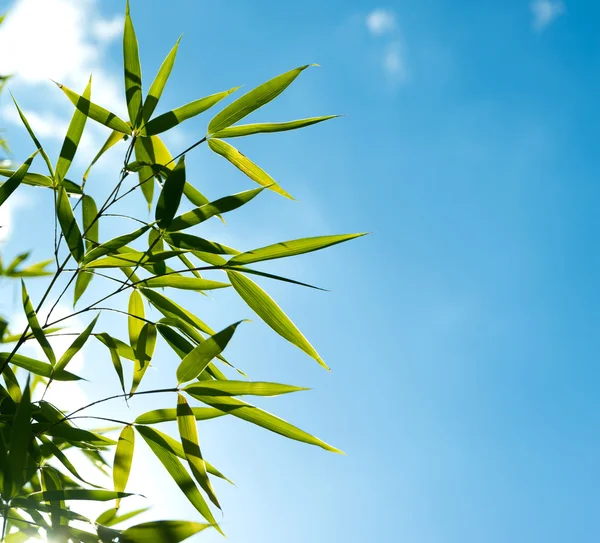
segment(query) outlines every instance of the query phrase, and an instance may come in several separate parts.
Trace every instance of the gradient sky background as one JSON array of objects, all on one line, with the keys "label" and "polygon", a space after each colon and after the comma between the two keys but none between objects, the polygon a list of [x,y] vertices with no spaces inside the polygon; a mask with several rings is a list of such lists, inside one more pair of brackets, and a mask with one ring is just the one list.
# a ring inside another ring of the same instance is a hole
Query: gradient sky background
[{"label": "gradient sky background", "polygon": [[[238,145],[300,201],[289,202],[270,194],[229,217],[227,228],[212,223],[204,233],[243,250],[306,235],[369,231],[373,235],[340,247],[263,267],[332,289],[322,294],[273,283],[261,283],[284,307],[333,368],[331,375],[274,335],[256,318],[241,328],[229,355],[254,378],[312,386],[313,391],[259,403],[347,452],[347,458],[285,440],[239,421],[212,421],[200,426],[206,456],[238,484],[217,487],[225,510],[223,526],[232,543],[377,542],[429,543],[596,542],[600,539],[600,432],[599,371],[600,259],[594,247],[600,230],[599,185],[600,4],[589,1],[437,1],[373,3],[364,0],[323,2],[131,0],[147,85],[178,35],[185,33],[176,66],[158,110],[162,111],[234,85],[252,86],[298,65],[315,62],[323,68],[307,70],[287,92],[252,118],[271,121],[342,112],[348,116],[300,132],[250,138]],[[1,10],[14,6],[14,19],[0,35],[0,71],[22,71],[11,87],[50,150],[56,154],[72,109],[47,76],[81,90],[88,73],[94,71],[93,100],[122,112],[119,35],[124,1],[19,0],[0,3]],[[30,247],[38,259],[45,258],[41,243],[50,239],[51,211],[48,193],[24,189],[14,213],[5,256]],[[142,454],[133,489],[148,494],[162,518],[197,518],[155,460]],[[187,157],[190,176],[211,198],[251,188],[251,182],[204,148]],[[217,328],[252,313],[227,293],[207,301],[187,296],[186,303]],[[23,160],[33,149],[4,96],[0,109],[1,125],[7,128],[16,160]],[[105,353],[94,348],[87,352],[83,374],[100,378],[111,392],[119,388]],[[187,123],[167,140],[174,153],[203,136],[208,114]],[[92,178],[100,194],[106,178],[115,179],[121,160],[118,152],[106,156]],[[163,348],[146,386],[161,385],[177,361]],[[103,326],[124,336],[123,325],[106,318]],[[90,148],[102,140],[103,129],[91,128]],[[222,541],[216,534],[205,534],[197,541]],[[140,413],[151,404],[140,401],[132,407]],[[79,167],[84,166],[91,151],[84,149]],[[130,210],[144,213],[140,199]],[[98,390],[86,389],[87,397],[98,398]],[[172,397],[155,401],[169,407]]]}]

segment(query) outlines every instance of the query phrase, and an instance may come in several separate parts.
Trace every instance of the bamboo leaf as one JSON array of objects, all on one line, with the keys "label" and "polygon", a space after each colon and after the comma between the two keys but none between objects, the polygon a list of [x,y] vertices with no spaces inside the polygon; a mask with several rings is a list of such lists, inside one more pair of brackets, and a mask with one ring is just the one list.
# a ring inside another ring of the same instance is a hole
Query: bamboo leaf
[{"label": "bamboo leaf", "polygon": [[190,234],[177,232],[173,232],[165,235],[164,240],[170,245],[184,250],[199,251],[217,254],[221,254],[236,255],[240,253],[237,250],[222,244],[204,239]]},{"label": "bamboo leaf", "polygon": [[167,229],[170,232],[182,230],[198,224],[207,220],[216,215],[237,209],[250,201],[261,192],[265,188],[259,188],[224,197],[185,213],[175,218],[171,223]]},{"label": "bamboo leaf", "polygon": [[267,396],[274,396],[301,391],[309,390],[307,388],[268,382],[258,382],[236,381],[231,380],[223,381],[218,380],[210,381],[206,380],[198,383],[193,383],[183,388],[187,393],[194,397],[201,396],[237,396],[244,395]]},{"label": "bamboo leaf", "polygon": [[[70,381],[81,380],[81,378],[64,370],[53,373],[53,366],[47,363],[36,360],[16,353],[10,360],[11,363],[28,371],[37,375],[48,378],[52,377],[54,380],[63,381]],[[0,364],[5,363],[11,353],[2,352],[0,355]]]},{"label": "bamboo leaf", "polygon": [[184,396],[178,393],[177,412],[177,419],[179,432],[185,456],[189,466],[196,480],[214,505],[221,509],[220,505],[207,473],[206,466],[201,453],[195,417]]},{"label": "bamboo leaf", "polygon": [[74,259],[78,262],[82,261],[84,253],[84,247],[80,229],[75,219],[71,205],[69,201],[67,193],[63,186],[59,186],[57,190],[57,215],[60,226],[70,251]]},{"label": "bamboo leaf", "polygon": [[137,350],[138,341],[141,331],[144,326],[145,315],[143,299],[138,290],[134,289],[131,293],[128,305],[128,311],[129,315],[128,320],[128,328],[130,344],[135,353]]},{"label": "bamboo leaf", "polygon": [[[129,478],[133,457],[135,441],[135,434],[132,426],[125,426],[121,432],[117,444],[113,466],[113,475],[114,491],[118,493],[124,492]],[[118,508],[120,505],[120,498],[117,498],[115,507]]]},{"label": "bamboo leaf", "polygon": [[38,320],[37,315],[30,298],[23,280],[21,280],[22,294],[22,301],[27,320],[36,339],[50,362],[54,366],[56,363],[56,357],[53,350],[40,325]]},{"label": "bamboo leaf", "polygon": [[156,326],[151,323],[145,323],[140,332],[135,351],[136,355],[136,360],[133,377],[133,382],[130,394],[131,395],[136,391],[149,365],[155,349],[157,333]]},{"label": "bamboo leaf", "polygon": [[217,524],[211,511],[208,505],[191,478],[175,454],[171,452],[159,433],[155,430],[147,426],[139,426],[135,428],[141,435],[152,451],[161,462],[176,483],[192,504],[205,519],[224,536],[223,532]]},{"label": "bamboo leaf", "polygon": [[108,333],[102,333],[95,335],[109,350],[111,356],[111,360],[116,372],[118,377],[124,394],[125,394],[125,390],[124,377],[122,365],[117,344],[114,338],[112,338]]},{"label": "bamboo leaf", "polygon": [[149,510],[149,507],[146,507],[128,512],[117,516],[118,508],[112,508],[108,510],[103,513],[96,519],[96,523],[106,526],[113,526],[120,523],[130,519]]},{"label": "bamboo leaf", "polygon": [[285,122],[273,123],[260,123],[243,125],[231,126],[214,133],[213,137],[224,139],[245,136],[262,133],[269,133],[293,130],[305,127],[338,117],[340,115],[330,115],[328,116],[315,117]]},{"label": "bamboo leaf", "polygon": [[58,362],[55,367],[55,371],[63,370],[72,359],[79,351],[84,346],[92,332],[95,325],[100,315],[97,315],[81,334],[75,339],[71,345],[65,352]]},{"label": "bamboo leaf", "polygon": [[1,207],[4,203],[23,181],[34,158],[38,152],[38,150],[28,158],[18,170],[11,175],[7,181],[0,185],[0,205]]},{"label": "bamboo leaf", "polygon": [[[50,177],[37,173],[26,173],[22,181],[23,184],[31,186],[49,188],[53,188],[53,183]],[[63,185],[68,194],[81,194],[82,192],[81,187],[69,180],[65,179],[63,181]],[[0,169],[0,176],[5,177],[11,177],[16,172],[8,169]]]},{"label": "bamboo leaf", "polygon": [[[78,147],[86,124],[87,116],[78,109],[75,109],[72,119],[68,128],[66,136],[62,146],[56,166],[55,175],[56,181],[59,185],[67,174],[76,153]],[[81,98],[89,101],[91,96],[91,76],[88,84]]]},{"label": "bamboo leaf", "polygon": [[218,332],[196,347],[184,357],[177,369],[176,373],[179,384],[192,380],[199,376],[206,368],[211,361],[223,351],[231,339],[238,325],[244,321],[239,321]]},{"label": "bamboo leaf", "polygon": [[127,123],[111,112],[100,106],[81,96],[62,84],[56,83],[59,88],[63,91],[76,108],[95,121],[123,134],[132,135],[132,129]]},{"label": "bamboo leaf", "polygon": [[210,527],[210,524],[204,524],[186,521],[173,521],[166,520],[149,522],[130,527],[122,532],[120,539],[123,543],[155,543],[159,541],[163,543],[178,543]]},{"label": "bamboo leaf", "polygon": [[217,289],[229,287],[229,284],[195,277],[187,277],[172,275],[166,275],[153,277],[143,281],[139,285],[144,287],[153,288],[157,288],[170,287],[179,289],[200,291]]},{"label": "bamboo leaf", "polygon": [[180,203],[186,181],[185,160],[185,155],[180,158],[175,167],[169,174],[166,179],[157,203],[156,212],[155,217],[159,227],[164,229],[169,226],[175,216]]},{"label": "bamboo leaf", "polygon": [[226,107],[211,120],[208,126],[208,132],[211,134],[231,126],[251,113],[271,101],[284,91],[296,78],[305,69],[310,65],[305,65],[282,74],[260,85],[247,93]]},{"label": "bamboo leaf", "polygon": [[[158,409],[147,412],[137,417],[134,422],[138,424],[151,425],[165,422],[169,422],[177,420],[177,410],[173,408],[174,409]],[[192,413],[196,420],[207,420],[223,416],[225,413],[217,409],[211,408],[192,408]]]},{"label": "bamboo leaf", "polygon": [[105,153],[116,144],[124,139],[124,133],[117,130],[113,130],[102,147],[99,151],[94,158],[86,171],[83,176],[83,180],[86,181],[92,168],[95,164],[101,157]]},{"label": "bamboo leaf", "polygon": [[143,105],[143,111],[142,115],[144,123],[147,123],[154,111],[159,101],[165,87],[174,65],[181,37],[180,37],[163,62],[150,88]]},{"label": "bamboo leaf", "polygon": [[75,306],[77,302],[85,292],[93,278],[93,274],[81,270],[77,275],[76,281],[75,281],[73,306]]},{"label": "bamboo leaf", "polygon": [[365,235],[365,233],[325,236],[305,238],[283,242],[252,250],[235,256],[229,260],[228,264],[233,265],[244,265],[261,261],[288,257],[298,255],[315,251]]},{"label": "bamboo leaf", "polygon": [[13,422],[10,428],[10,446],[8,456],[8,470],[4,470],[4,490],[5,498],[11,498],[14,492],[19,490],[25,481],[29,445],[31,441],[31,412],[32,408],[30,398],[30,394],[29,381],[27,381],[21,400],[18,405]]},{"label": "bamboo leaf", "polygon": [[293,199],[291,195],[277,184],[273,178],[239,151],[228,143],[220,139],[212,138],[208,140],[209,148],[225,158],[251,179],[262,186],[288,198]]},{"label": "bamboo leaf", "polygon": [[131,123],[134,128],[137,128],[140,118],[142,103],[142,78],[137,39],[130,14],[129,0],[127,0],[125,22],[123,39],[124,74],[126,97],[128,110]]},{"label": "bamboo leaf", "polygon": [[99,244],[99,220],[97,220],[98,210],[94,199],[88,195],[84,195],[82,198],[82,221],[85,238],[86,251],[90,251]]},{"label": "bamboo leaf", "polygon": [[31,499],[39,501],[68,501],[73,500],[96,501],[106,501],[131,496],[132,494],[121,492],[117,492],[106,490],[96,490],[76,488],[70,489],[34,492],[28,496]]},{"label": "bamboo leaf", "polygon": [[234,88],[221,92],[196,100],[178,108],[165,113],[147,122],[145,128],[146,136],[155,135],[164,132],[197,115],[207,110],[220,101],[239,88],[234,86]]},{"label": "bamboo leaf", "polygon": [[82,261],[82,264],[87,264],[105,255],[116,252],[123,247],[127,245],[145,233],[150,227],[150,225],[146,225],[131,233],[119,236],[101,244],[88,252]]},{"label": "bamboo leaf", "polygon": [[317,361],[324,369],[329,369],[317,352],[289,318],[271,297],[254,282],[240,273],[233,271],[226,271],[232,285],[241,297],[256,313],[262,320],[276,332],[291,343],[295,345]]},{"label": "bamboo leaf", "polygon": [[264,428],[268,430],[294,440],[317,446],[331,452],[343,454],[340,450],[331,446],[319,439],[305,432],[285,421],[265,411],[234,397],[196,396],[196,399],[208,405],[221,410],[231,415]]},{"label": "bamboo leaf", "polygon": [[87,264],[86,268],[90,269],[101,268],[115,268],[134,267],[140,265],[144,265],[152,263],[162,262],[180,254],[185,251],[177,250],[168,250],[166,251],[159,251],[150,253],[134,252],[128,252],[106,257]]}]

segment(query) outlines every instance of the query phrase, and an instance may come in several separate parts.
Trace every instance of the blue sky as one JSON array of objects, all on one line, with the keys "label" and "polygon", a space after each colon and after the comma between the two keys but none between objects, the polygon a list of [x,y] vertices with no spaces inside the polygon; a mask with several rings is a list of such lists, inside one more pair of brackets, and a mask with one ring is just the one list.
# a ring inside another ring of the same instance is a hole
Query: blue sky
[{"label": "blue sky", "polygon": [[[288,441],[241,423],[218,420],[200,427],[207,453],[238,485],[218,487],[225,510],[223,526],[233,543],[328,542],[476,543],[598,541],[600,462],[599,343],[600,261],[593,246],[600,231],[597,140],[600,51],[597,24],[600,7],[594,2],[447,2],[437,1],[373,3],[362,1],[214,2],[131,0],[147,82],[179,35],[184,34],[176,67],[159,109],[163,110],[241,83],[246,89],[295,66],[316,61],[323,67],[308,70],[279,98],[252,118],[277,121],[340,112],[347,116],[297,133],[250,138],[239,146],[299,200],[292,203],[270,194],[230,217],[227,228],[212,224],[207,233],[242,250],[301,236],[360,231],[373,232],[367,239],[264,268],[329,288],[326,294],[262,282],[294,319],[334,370],[331,375],[275,336],[256,319],[241,329],[229,356],[254,378],[312,386],[312,392],[262,402],[268,409],[348,452],[344,458]],[[41,67],[15,47],[32,71],[14,82],[13,92],[39,125],[68,118],[69,108],[60,92],[44,82],[38,71],[51,68],[73,85],[93,70],[100,103],[112,106],[120,91],[120,49],[113,20],[123,12],[123,2],[52,0],[74,17],[80,36],[48,30],[43,18],[39,47],[52,51],[52,39],[75,45],[69,66],[47,62]],[[21,207],[13,210],[12,235],[3,251],[9,255],[26,246],[40,259],[51,219],[48,195],[24,190]],[[188,167],[198,186],[214,197],[249,188],[252,183],[204,148],[189,156]],[[144,458],[136,481],[156,480],[154,499],[161,516],[194,518],[194,513],[152,460]],[[230,294],[192,304],[217,327],[252,315]],[[185,124],[168,142],[174,153],[202,136],[209,115]],[[11,121],[5,96],[0,111],[18,160],[32,150],[23,130]],[[104,160],[93,180],[101,194],[106,176],[119,172],[118,152]],[[50,128],[44,140],[55,152],[61,143]],[[165,378],[159,363],[147,386]],[[175,362],[164,348],[164,372]],[[217,534],[206,534],[197,541],[219,541]],[[107,371],[105,387],[118,387]],[[86,354],[86,372],[96,362]],[[31,0],[14,3],[30,9]],[[133,210],[144,213],[139,200]]]}]

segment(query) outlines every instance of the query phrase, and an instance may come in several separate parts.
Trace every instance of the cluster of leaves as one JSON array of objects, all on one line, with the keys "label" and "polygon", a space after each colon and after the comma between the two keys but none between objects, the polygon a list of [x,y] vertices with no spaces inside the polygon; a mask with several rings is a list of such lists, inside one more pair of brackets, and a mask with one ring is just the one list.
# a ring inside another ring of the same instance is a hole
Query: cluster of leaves
[{"label": "cluster of leaves", "polygon": [[[201,319],[164,294],[166,288],[201,292],[232,287],[243,300],[270,328],[325,367],[325,362],[277,303],[250,278],[255,275],[310,286],[252,268],[252,264],[312,252],[355,238],[361,234],[324,236],[291,240],[244,252],[184,231],[246,205],[266,189],[291,199],[290,195],[263,170],[225,140],[256,134],[291,130],[332,119],[332,115],[279,123],[237,124],[241,120],[281,94],[308,66],[303,66],[277,76],[230,103],[210,120],[206,136],[175,157],[171,155],[159,135],[217,104],[237,89],[220,92],[154,117],[154,113],[175,61],[179,40],[166,58],[144,99],[137,41],[127,4],[123,42],[126,103],[130,120],[126,121],[91,101],[91,81],[81,95],[58,84],[76,108],[55,166],[15,102],[15,106],[37,150],[17,171],[0,170],[7,179],[0,187],[0,206],[23,184],[51,189],[54,198],[56,219],[54,257],[56,268],[41,299],[34,305],[22,279],[22,301],[28,327],[18,336],[1,335],[5,343],[14,342],[11,352],[0,352],[0,369],[6,386],[0,386],[0,485],[4,520],[2,540],[17,541],[46,534],[58,541],[178,542],[210,526],[222,533],[211,508],[221,508],[211,480],[226,477],[203,457],[196,422],[230,415],[291,439],[336,452],[340,451],[295,426],[243,400],[240,396],[276,396],[306,389],[284,384],[249,381],[239,369],[242,378],[231,379],[223,372],[234,366],[223,355],[241,320],[217,332]],[[206,522],[155,521],[120,530],[114,528],[142,511],[120,512],[121,500],[129,496],[127,485],[134,456],[136,436],[140,436]],[[123,391],[68,413],[42,399],[32,400],[35,389],[51,386],[52,381],[75,381],[81,378],[67,370],[70,362],[92,337],[105,347]],[[186,177],[185,154],[204,142],[256,183],[260,187],[210,201]],[[114,399],[169,392],[175,398],[172,407],[151,410],[130,422],[116,421],[120,433],[116,441],[106,436],[107,430],[82,429],[75,422],[88,407]],[[154,215],[153,223],[135,219],[143,226],[102,243],[99,226],[109,209],[138,188]],[[106,151],[124,140],[127,145],[124,164],[119,180],[105,202],[99,207],[85,185],[91,168]],[[109,137],[78,184],[67,177],[88,118],[111,129]],[[170,389],[138,391],[153,357],[159,335],[180,360]],[[93,280],[104,279],[117,284],[114,291],[63,318],[52,320],[52,312],[66,293],[72,290],[75,308]],[[48,337],[61,332],[59,325],[73,316],[97,311],[97,315],[60,358],[56,354]],[[95,466],[112,474],[113,489],[99,488],[83,479],[69,452],[78,450]],[[98,330],[98,319],[105,310],[124,314],[129,326],[126,340]],[[114,505],[93,521],[70,509],[72,500],[115,501]],[[36,271],[44,275],[49,262],[19,270],[19,259],[3,270],[11,277],[29,277]],[[35,360],[18,352],[29,341],[38,342],[47,360]],[[100,305],[121,293],[129,294],[126,310]],[[155,428],[156,424],[177,421],[179,440]],[[48,174],[33,173],[29,170],[37,153],[46,164]],[[215,271],[225,274],[226,281],[209,280],[204,274]],[[190,211],[179,213],[185,199],[194,207]],[[39,311],[51,299],[44,323]],[[139,179],[129,188],[125,187],[133,172]],[[161,318],[152,320],[146,310],[153,308]],[[67,284],[55,295],[60,276]],[[143,249],[134,249],[131,244],[146,241]],[[131,362],[131,368],[124,367],[123,360]]]}]

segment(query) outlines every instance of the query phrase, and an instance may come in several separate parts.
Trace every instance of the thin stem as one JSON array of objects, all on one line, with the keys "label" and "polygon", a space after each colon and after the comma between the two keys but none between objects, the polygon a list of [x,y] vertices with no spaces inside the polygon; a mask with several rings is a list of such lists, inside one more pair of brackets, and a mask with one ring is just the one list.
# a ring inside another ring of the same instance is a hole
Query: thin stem
[{"label": "thin stem", "polygon": [[7,502],[4,508],[2,532],[0,540],[4,543],[6,535],[9,517],[8,516],[10,507],[9,506]]},{"label": "thin stem", "polygon": [[88,419],[93,420],[99,420],[116,423],[117,424],[121,424],[127,426],[131,426],[134,424],[133,423],[111,418],[92,416],[77,416],[75,417],[70,417],[69,421],[70,420]]}]

